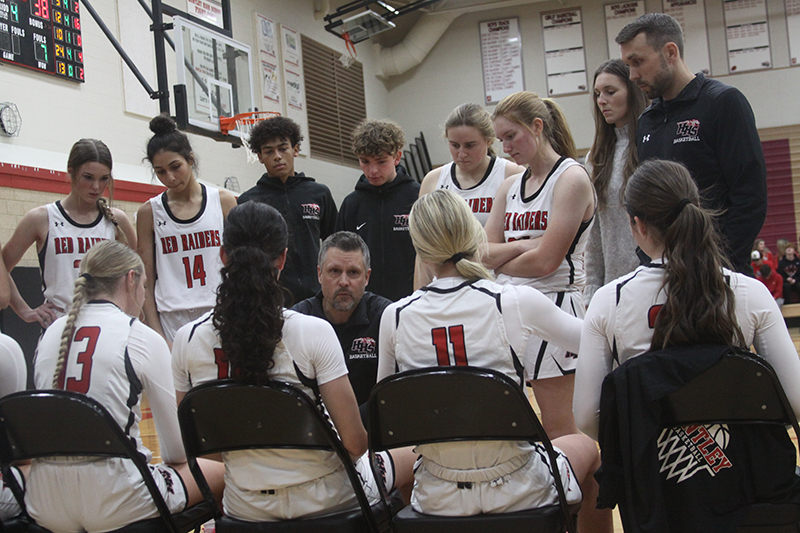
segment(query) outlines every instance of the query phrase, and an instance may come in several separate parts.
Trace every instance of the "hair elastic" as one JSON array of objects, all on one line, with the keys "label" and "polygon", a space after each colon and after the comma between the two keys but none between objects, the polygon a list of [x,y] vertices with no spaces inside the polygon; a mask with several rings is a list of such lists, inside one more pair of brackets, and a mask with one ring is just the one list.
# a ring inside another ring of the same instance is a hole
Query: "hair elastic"
[{"label": "hair elastic", "polygon": [[87,282],[91,282],[93,278],[92,277],[90,274],[86,273],[82,273],[79,277],[85,278]]},{"label": "hair elastic", "polygon": [[453,262],[453,264],[457,264],[460,260],[464,259],[464,254],[459,252],[450,257],[449,260]]},{"label": "hair elastic", "polygon": [[671,214],[671,220],[670,224],[674,223],[685,207],[693,202],[687,198],[682,198],[673,210]]}]

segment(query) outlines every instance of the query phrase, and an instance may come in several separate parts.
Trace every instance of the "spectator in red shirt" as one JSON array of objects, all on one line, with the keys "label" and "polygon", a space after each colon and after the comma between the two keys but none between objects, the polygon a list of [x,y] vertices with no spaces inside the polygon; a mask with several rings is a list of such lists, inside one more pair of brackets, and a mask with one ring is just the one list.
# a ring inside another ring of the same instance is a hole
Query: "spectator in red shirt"
[{"label": "spectator in red shirt", "polygon": [[783,279],[781,275],[776,272],[767,264],[764,262],[756,272],[756,279],[760,280],[768,289],[780,307],[784,304],[783,292]]}]

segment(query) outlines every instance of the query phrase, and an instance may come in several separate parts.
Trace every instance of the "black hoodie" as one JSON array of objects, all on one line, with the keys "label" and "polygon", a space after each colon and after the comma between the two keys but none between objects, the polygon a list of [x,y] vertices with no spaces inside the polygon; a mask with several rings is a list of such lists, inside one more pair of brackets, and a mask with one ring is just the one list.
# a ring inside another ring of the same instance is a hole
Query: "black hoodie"
[{"label": "black hoodie", "polygon": [[265,203],[277,209],[285,218],[289,231],[289,243],[286,263],[280,277],[281,284],[292,292],[294,302],[285,302],[287,306],[313,296],[320,290],[317,273],[317,260],[321,241],[334,232],[337,210],[329,188],[302,173],[296,173],[288,178],[285,184],[278,178],[272,177],[265,173],[254,187],[240,195],[238,199],[239,205],[250,200]]},{"label": "black hoodie", "polygon": [[345,230],[355,232],[363,238],[370,250],[372,272],[367,289],[390,300],[395,301],[412,293],[415,261],[415,253],[409,233],[408,218],[412,205],[419,195],[420,185],[410,177],[404,167],[396,166],[397,175],[394,180],[377,187],[370,184],[366,177],[362,174],[357,183],[354,191],[345,198],[341,206],[336,223],[336,231]]}]

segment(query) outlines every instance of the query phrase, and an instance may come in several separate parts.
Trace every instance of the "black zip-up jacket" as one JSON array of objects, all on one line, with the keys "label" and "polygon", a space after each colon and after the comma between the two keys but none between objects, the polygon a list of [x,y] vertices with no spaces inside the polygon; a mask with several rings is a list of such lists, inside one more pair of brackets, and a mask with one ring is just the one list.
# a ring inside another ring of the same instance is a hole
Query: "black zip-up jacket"
[{"label": "black zip-up jacket", "polygon": [[745,96],[738,89],[699,74],[672,100],[655,99],[639,118],[637,136],[639,162],[656,158],[681,162],[688,168],[699,188],[706,207],[725,210],[719,218],[720,230],[729,248],[728,256],[736,270],[752,275],[750,264],[750,252],[765,220],[767,207],[766,166],[753,112]]},{"label": "black zip-up jacket", "polygon": [[345,198],[340,208],[336,224],[336,231],[345,230],[355,232],[363,238],[370,250],[372,272],[370,278],[368,289],[374,293],[395,301],[412,293],[415,259],[415,253],[409,233],[408,218],[412,205],[419,195],[420,185],[410,177],[404,167],[397,166],[395,179],[378,187],[371,185],[362,173],[353,191]]},{"label": "black zip-up jacket", "polygon": [[296,173],[288,178],[285,184],[278,178],[272,177],[265,173],[254,187],[240,195],[238,199],[239,204],[249,201],[256,201],[268,204],[277,209],[284,217],[288,226],[289,234],[287,261],[280,277],[281,284],[293,294],[293,302],[286,301],[286,307],[315,295],[320,288],[317,273],[317,263],[321,240],[333,233],[337,215],[337,209],[330,191],[328,187],[301,173]]}]

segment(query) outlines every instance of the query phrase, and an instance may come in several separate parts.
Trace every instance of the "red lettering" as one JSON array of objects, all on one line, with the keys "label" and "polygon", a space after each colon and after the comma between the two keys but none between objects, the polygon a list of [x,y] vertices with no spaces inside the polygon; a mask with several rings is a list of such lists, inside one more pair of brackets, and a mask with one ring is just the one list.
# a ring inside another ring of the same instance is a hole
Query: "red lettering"
[{"label": "red lettering", "polygon": [[548,216],[548,212],[544,211],[543,213],[542,211],[541,228],[539,228],[543,231],[547,229]]}]

